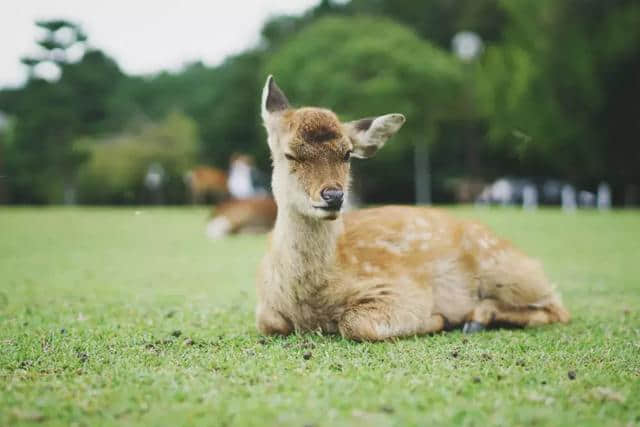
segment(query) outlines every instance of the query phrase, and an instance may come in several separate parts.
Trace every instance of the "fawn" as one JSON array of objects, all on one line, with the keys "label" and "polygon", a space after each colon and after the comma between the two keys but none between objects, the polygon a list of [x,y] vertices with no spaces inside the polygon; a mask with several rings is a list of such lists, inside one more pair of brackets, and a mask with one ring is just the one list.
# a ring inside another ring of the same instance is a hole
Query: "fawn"
[{"label": "fawn", "polygon": [[345,338],[374,341],[435,332],[462,325],[465,332],[478,331],[493,323],[527,326],[569,321],[569,315],[537,261],[527,256],[480,224],[456,219],[439,210],[417,207],[391,206],[368,209],[341,214],[340,209],[350,182],[350,158],[369,158],[406,122],[402,114],[391,114],[344,123],[330,110],[310,107],[294,109],[270,75],[262,93],[262,115],[273,162],[272,186],[278,210],[268,249],[258,273],[257,327],[263,334],[287,334],[297,331],[318,331],[341,334]]}]

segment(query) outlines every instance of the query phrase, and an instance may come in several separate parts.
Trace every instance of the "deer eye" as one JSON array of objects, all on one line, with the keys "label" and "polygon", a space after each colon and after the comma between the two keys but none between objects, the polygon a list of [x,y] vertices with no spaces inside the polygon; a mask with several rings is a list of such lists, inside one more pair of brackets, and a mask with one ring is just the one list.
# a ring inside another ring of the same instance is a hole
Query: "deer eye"
[{"label": "deer eye", "polygon": [[346,152],[344,156],[343,161],[347,162],[348,161],[349,161],[351,156],[352,150],[350,150]]},{"label": "deer eye", "polygon": [[288,153],[285,153],[284,155],[286,159],[292,161],[296,161],[297,159],[292,155]]}]

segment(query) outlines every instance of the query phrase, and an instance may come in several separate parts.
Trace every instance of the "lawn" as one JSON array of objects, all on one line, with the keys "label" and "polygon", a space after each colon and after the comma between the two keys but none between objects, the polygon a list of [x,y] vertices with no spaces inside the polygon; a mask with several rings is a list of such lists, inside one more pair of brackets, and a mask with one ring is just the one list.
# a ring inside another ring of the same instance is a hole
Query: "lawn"
[{"label": "lawn", "polygon": [[264,236],[244,236],[216,242],[206,240],[203,233],[205,209],[124,209],[0,208],[0,425],[23,423],[95,425],[114,424],[147,425],[331,426],[336,425],[608,425],[640,425],[640,213],[631,211],[605,214],[590,211],[568,216],[552,209],[529,214],[513,210],[454,209],[454,215],[481,219],[525,250],[542,259],[551,278],[557,283],[574,318],[569,325],[519,330],[494,330],[467,336],[458,331],[381,343],[355,343],[333,336],[308,335],[261,338],[254,327],[254,271],[267,243]]}]

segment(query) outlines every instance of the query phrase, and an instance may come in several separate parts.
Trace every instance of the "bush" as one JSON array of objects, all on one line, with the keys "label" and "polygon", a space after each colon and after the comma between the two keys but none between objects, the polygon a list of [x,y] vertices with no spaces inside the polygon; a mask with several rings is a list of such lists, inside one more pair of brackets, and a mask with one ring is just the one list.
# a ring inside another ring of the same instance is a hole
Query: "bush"
[{"label": "bush", "polygon": [[[162,123],[147,125],[136,133],[105,139],[84,139],[77,142],[76,149],[82,151],[87,150],[90,154],[90,159],[80,169],[77,181],[79,203],[96,204],[133,204],[153,202],[181,203],[187,200],[183,177],[184,173],[193,165],[198,143],[198,134],[196,124],[189,118],[179,113],[171,113]],[[145,178],[150,167],[155,164],[160,165],[165,174],[161,187],[154,193],[145,187]]]}]

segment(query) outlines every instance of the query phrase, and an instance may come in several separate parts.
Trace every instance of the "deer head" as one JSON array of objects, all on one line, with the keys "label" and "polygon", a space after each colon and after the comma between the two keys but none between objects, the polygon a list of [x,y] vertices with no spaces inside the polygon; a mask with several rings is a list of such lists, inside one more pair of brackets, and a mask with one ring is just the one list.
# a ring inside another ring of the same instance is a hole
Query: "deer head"
[{"label": "deer head", "polygon": [[284,93],[276,84],[272,76],[269,75],[262,93],[262,116],[268,135],[268,142],[273,162],[273,169],[272,187],[279,209],[288,209],[304,216],[319,219],[333,220],[338,217],[350,183],[350,158],[371,158],[405,122],[405,117],[401,114],[391,114],[342,123],[334,112],[326,109],[313,107],[295,108],[291,107]]}]

